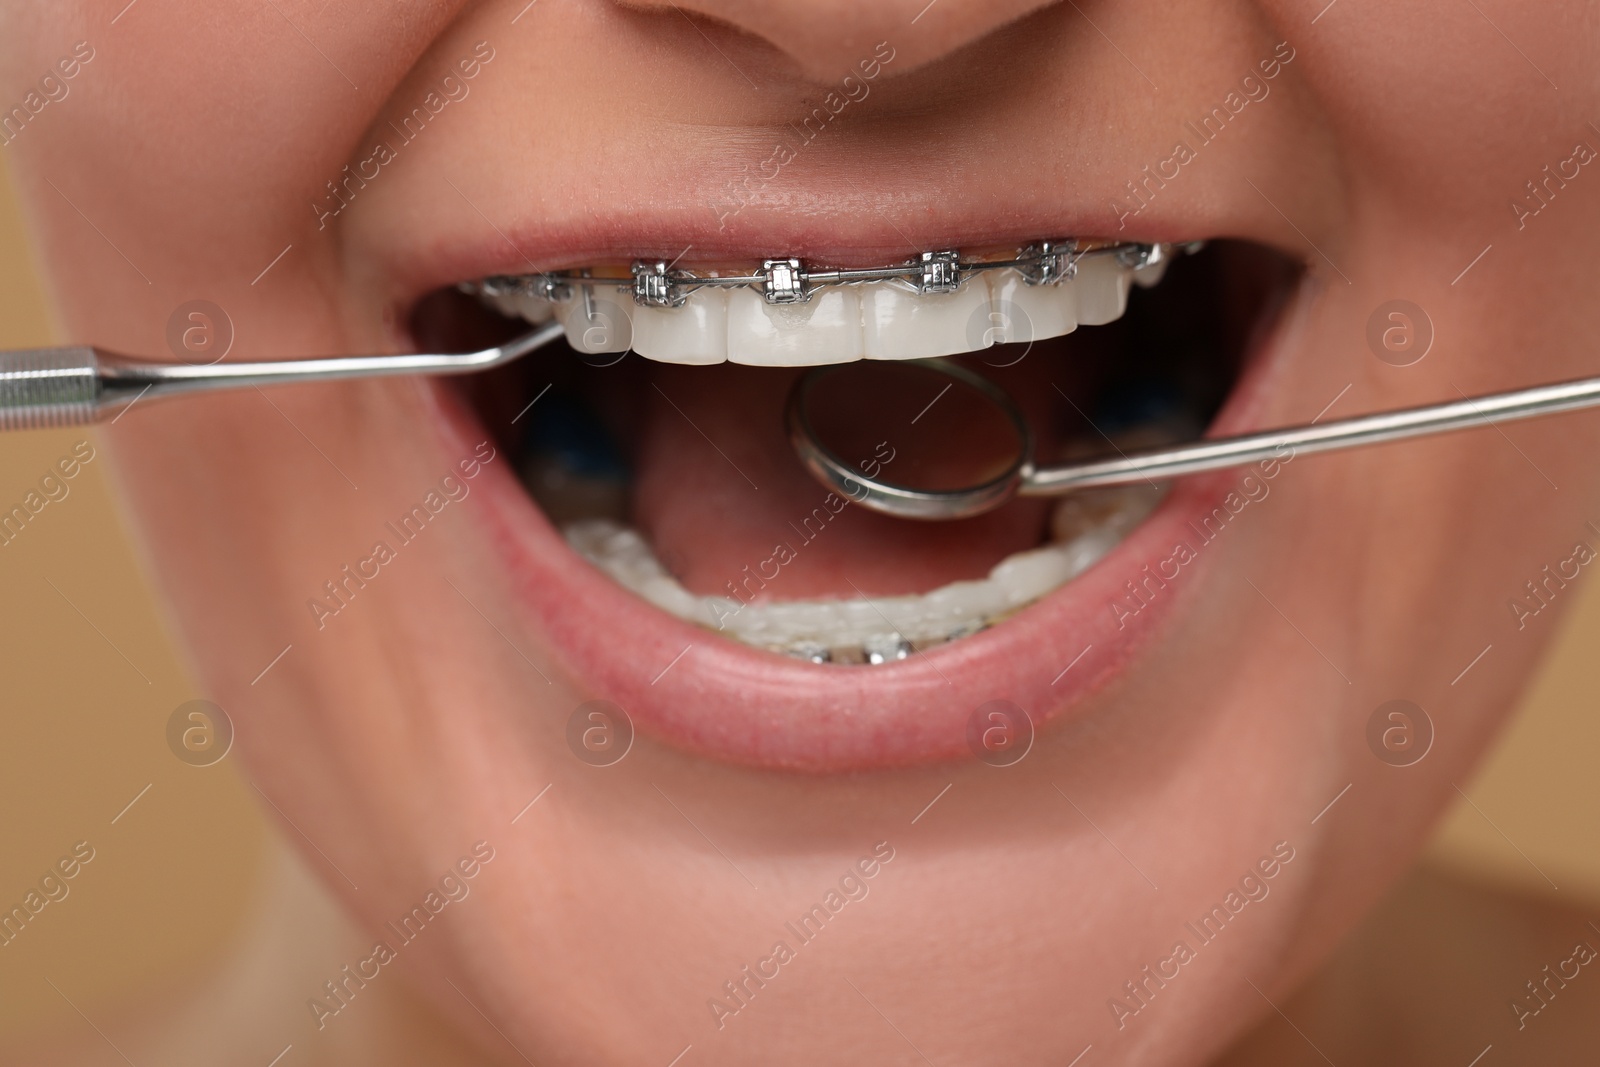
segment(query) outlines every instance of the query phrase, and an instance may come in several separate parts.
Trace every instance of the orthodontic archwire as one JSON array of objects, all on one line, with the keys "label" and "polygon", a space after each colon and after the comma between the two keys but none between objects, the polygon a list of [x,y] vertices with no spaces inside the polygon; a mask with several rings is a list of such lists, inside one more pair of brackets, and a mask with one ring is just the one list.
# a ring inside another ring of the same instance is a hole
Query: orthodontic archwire
[{"label": "orthodontic archwire", "polygon": [[665,260],[635,260],[626,276],[597,275],[587,270],[492,276],[479,281],[461,283],[460,290],[471,295],[489,297],[517,295],[560,303],[579,293],[607,287],[630,293],[637,306],[666,308],[682,306],[693,292],[705,288],[749,288],[758,290],[769,305],[806,304],[817,291],[836,286],[895,281],[920,294],[954,293],[972,276],[989,271],[1015,269],[1030,286],[1055,284],[1072,279],[1083,260],[1110,256],[1129,269],[1140,270],[1164,263],[1175,251],[1197,252],[1204,242],[1171,245],[1156,243],[1060,241],[1040,241],[1020,249],[1011,259],[963,259],[956,250],[927,251],[901,264],[874,268],[824,269],[813,267],[800,258],[765,259],[758,270],[747,274],[715,274],[675,268]]}]

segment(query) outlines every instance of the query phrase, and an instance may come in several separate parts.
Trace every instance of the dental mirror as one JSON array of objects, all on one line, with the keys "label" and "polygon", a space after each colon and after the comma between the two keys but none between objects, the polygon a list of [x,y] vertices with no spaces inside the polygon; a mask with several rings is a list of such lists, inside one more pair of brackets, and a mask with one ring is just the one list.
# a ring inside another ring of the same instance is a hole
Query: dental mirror
[{"label": "dental mirror", "polygon": [[849,499],[887,513],[926,519],[957,518],[989,510],[1017,492],[1032,448],[1030,429],[1008,397],[993,384],[962,367],[917,360],[906,362],[874,361],[819,367],[801,377],[790,396],[786,416],[791,441],[808,468]]},{"label": "dental mirror", "polygon": [[957,519],[993,510],[1014,496],[1056,496],[1082,489],[1156,481],[1277,459],[1474,428],[1600,405],[1600,377],[1345,419],[1123,453],[1111,457],[1047,467],[1034,466],[1031,434],[1019,407],[1004,391],[967,369],[945,361],[915,360],[894,363],[867,361],[818,367],[801,376],[790,393],[786,417],[791,443],[804,466],[824,484],[865,507],[899,517],[930,520]]}]

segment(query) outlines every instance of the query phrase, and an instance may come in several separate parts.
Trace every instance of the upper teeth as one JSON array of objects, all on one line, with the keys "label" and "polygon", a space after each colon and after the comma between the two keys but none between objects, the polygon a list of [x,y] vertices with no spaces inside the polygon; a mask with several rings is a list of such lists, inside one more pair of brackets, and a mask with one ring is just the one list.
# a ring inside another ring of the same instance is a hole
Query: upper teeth
[{"label": "upper teeth", "polygon": [[[736,363],[766,366],[803,366],[859,360],[927,358],[980,350],[994,344],[1035,341],[1070,333],[1079,325],[1100,325],[1123,315],[1130,281],[1153,286],[1167,263],[1164,246],[1124,246],[1098,250],[1106,254],[1066,254],[1041,245],[1009,265],[961,264],[949,253],[929,253],[902,268],[807,273],[797,260],[768,260],[759,274],[736,277],[669,274],[664,264],[638,264],[630,280],[538,275],[526,280],[497,279],[464,287],[503,313],[537,323],[558,317],[574,350],[589,353],[633,351],[655,361],[687,364]],[[890,280],[862,281],[860,277],[888,276]]]}]

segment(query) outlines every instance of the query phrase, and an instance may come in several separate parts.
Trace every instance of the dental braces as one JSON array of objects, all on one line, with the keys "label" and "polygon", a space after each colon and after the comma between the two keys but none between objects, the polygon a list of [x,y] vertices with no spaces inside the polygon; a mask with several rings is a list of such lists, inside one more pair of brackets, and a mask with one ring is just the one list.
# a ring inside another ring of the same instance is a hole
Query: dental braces
[{"label": "dental braces", "polygon": [[[812,269],[801,258],[767,259],[755,273],[730,275],[706,274],[677,269],[664,260],[635,260],[627,277],[594,276],[589,270],[494,276],[459,286],[464,292],[480,296],[520,295],[553,301],[568,301],[577,291],[608,287],[631,292],[635,305],[664,308],[682,306],[692,292],[704,288],[755,288],[769,305],[806,304],[818,290],[833,286],[886,281],[901,282],[919,294],[955,293],[968,278],[984,271],[1015,269],[1030,286],[1056,284],[1074,278],[1080,262],[1092,257],[1112,256],[1133,271],[1156,266],[1170,258],[1175,246],[1158,243],[1090,243],[1066,240],[1036,242],[1020,249],[1014,258],[1001,260],[962,259],[956,250],[929,251],[900,265],[852,269]],[[1200,241],[1178,246],[1179,251],[1198,251]]]}]

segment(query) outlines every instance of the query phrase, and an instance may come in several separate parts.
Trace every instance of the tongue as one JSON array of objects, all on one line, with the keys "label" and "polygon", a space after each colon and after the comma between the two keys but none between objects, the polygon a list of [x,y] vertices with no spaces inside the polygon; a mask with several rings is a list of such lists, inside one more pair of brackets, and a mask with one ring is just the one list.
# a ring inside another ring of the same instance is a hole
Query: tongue
[{"label": "tongue", "polygon": [[[942,522],[899,519],[869,511],[819,483],[800,464],[787,442],[783,406],[798,370],[724,365],[713,367],[652,366],[636,452],[633,520],[653,545],[659,558],[692,593],[729,596],[731,583],[744,598],[787,600],[899,595],[924,592],[956,580],[982,578],[1003,556],[1040,545],[1048,526],[1048,502],[1018,499],[980,517]],[[884,456],[897,444],[887,440]]]}]

